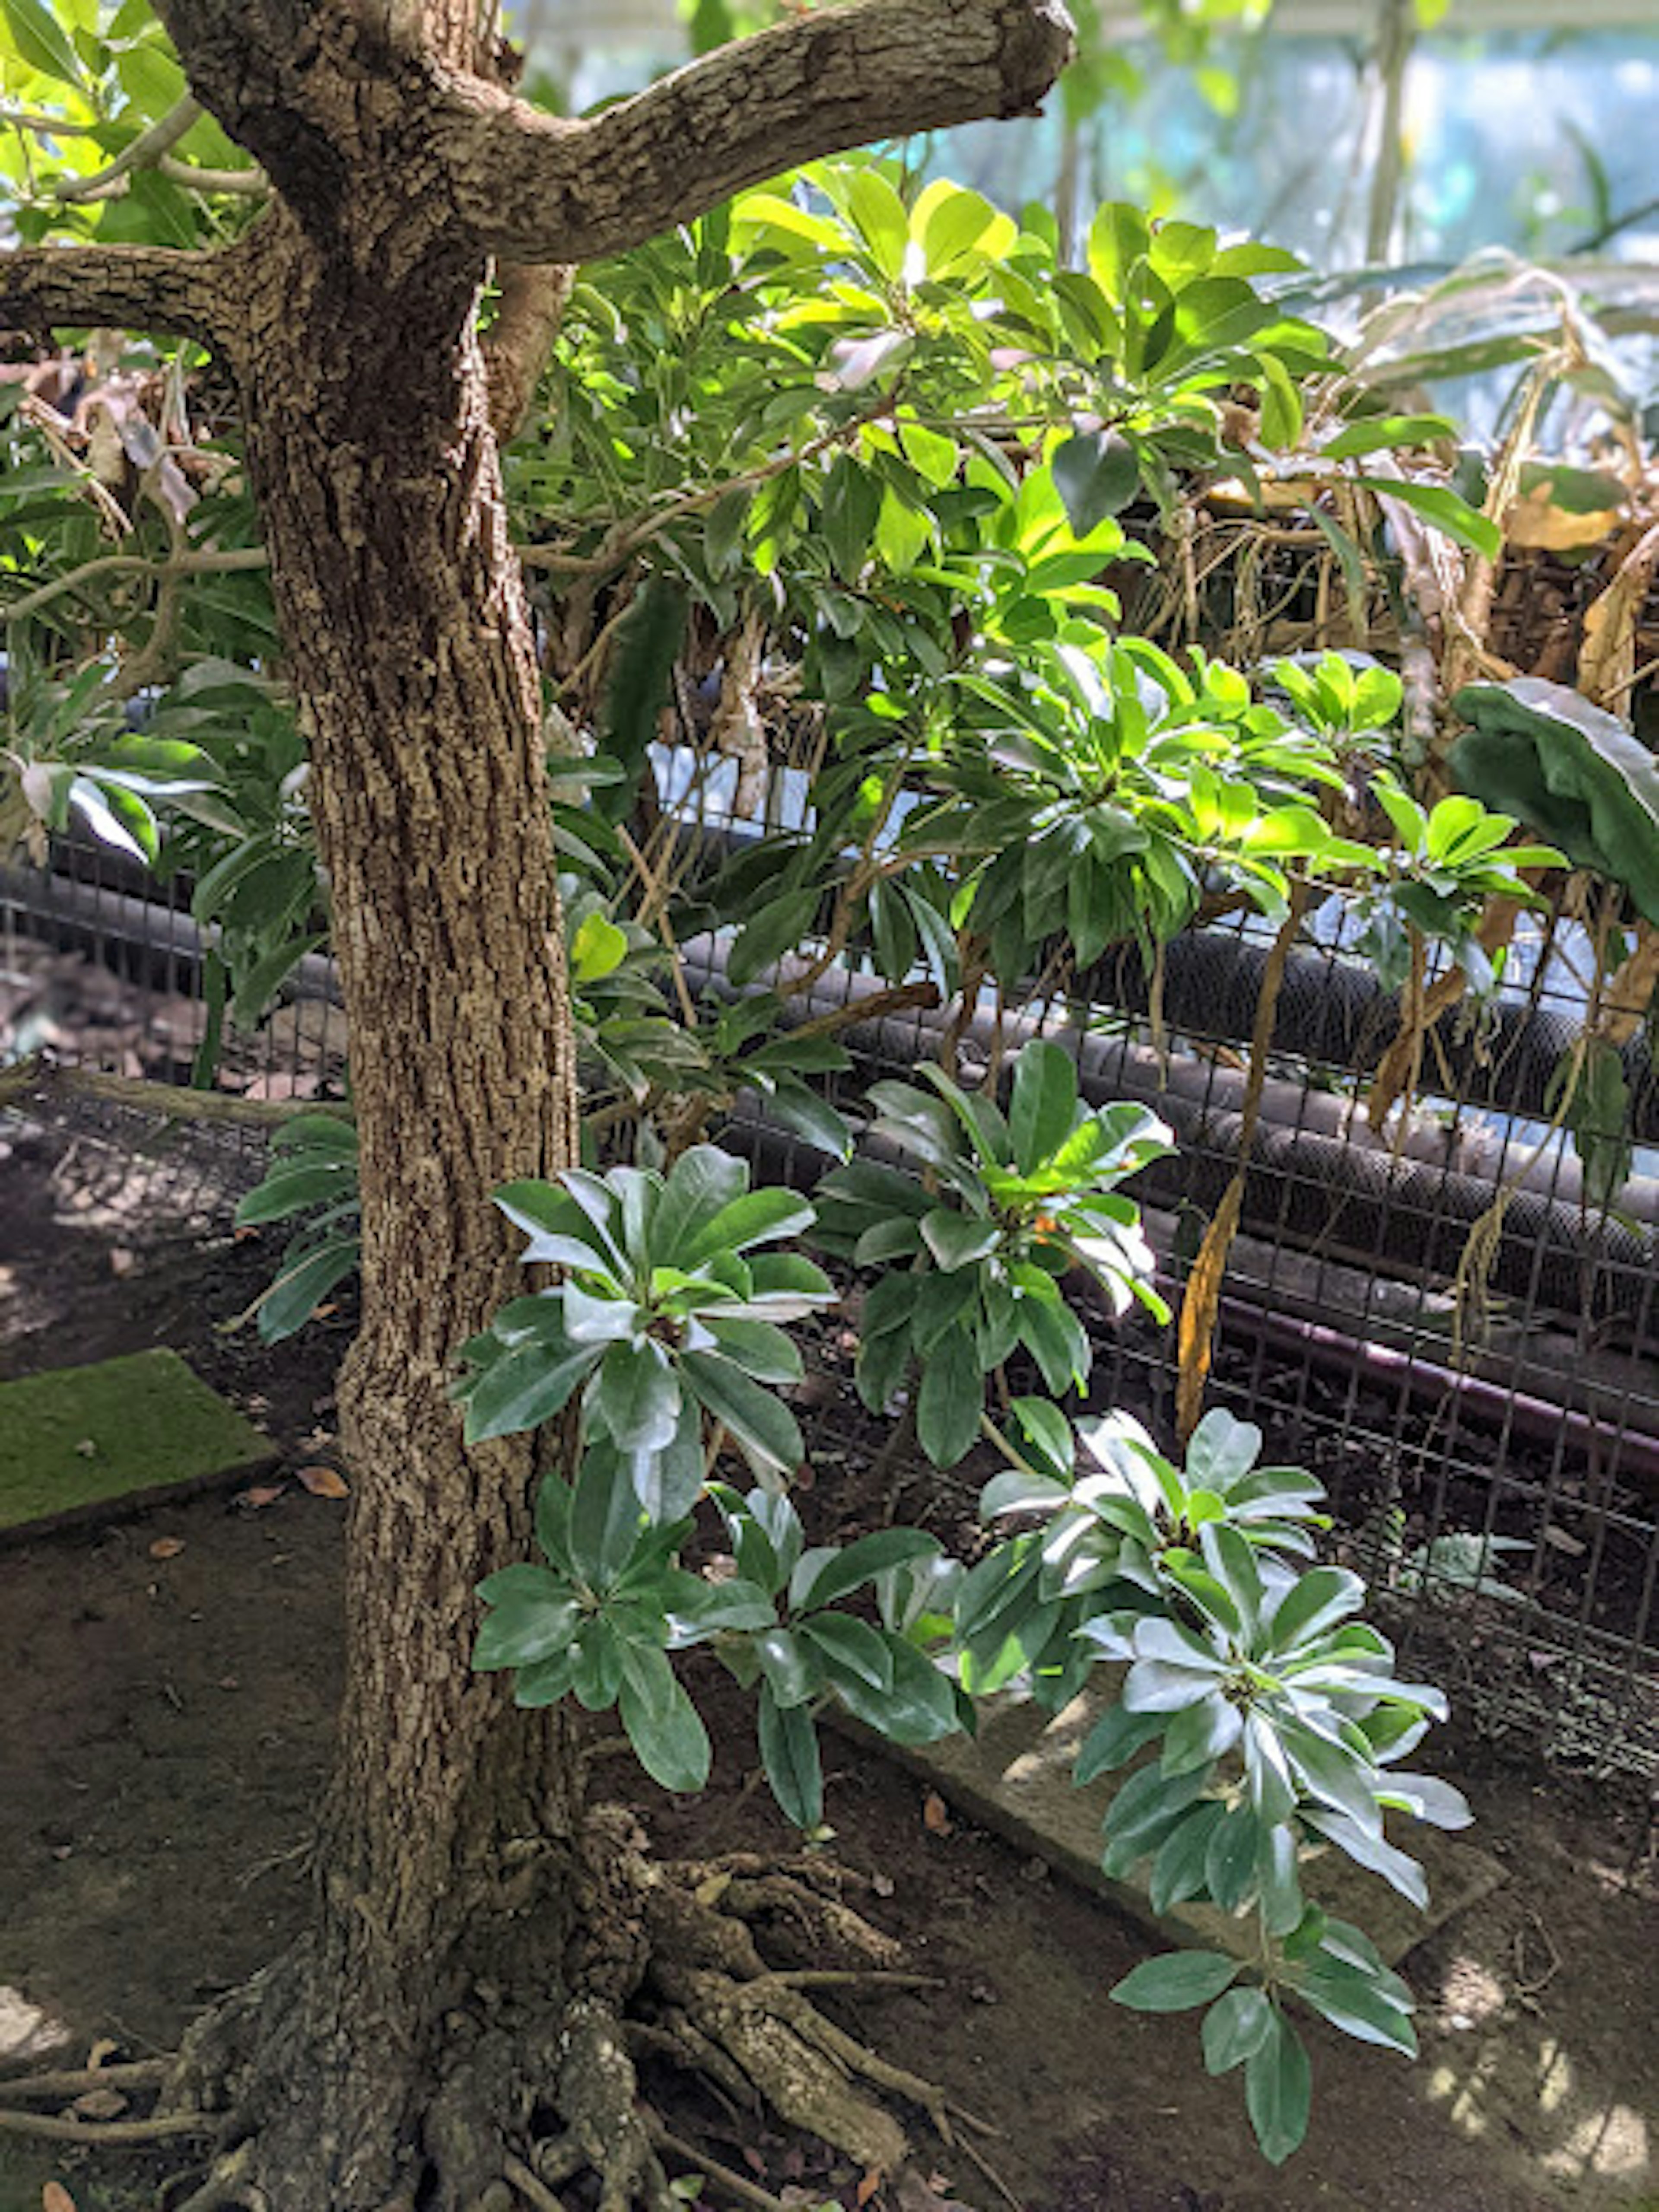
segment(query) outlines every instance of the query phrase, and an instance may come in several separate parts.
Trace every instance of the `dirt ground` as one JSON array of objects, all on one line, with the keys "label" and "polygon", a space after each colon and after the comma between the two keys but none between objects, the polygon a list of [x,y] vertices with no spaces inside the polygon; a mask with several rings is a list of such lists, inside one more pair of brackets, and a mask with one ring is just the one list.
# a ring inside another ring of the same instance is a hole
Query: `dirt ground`
[{"label": "dirt ground", "polygon": [[[170,1342],[279,1440],[289,1480],[264,1503],[213,1492],[134,1518],[0,1550],[0,2049],[29,2016],[79,2057],[100,2037],[137,2056],[169,2047],[196,2008],[268,1959],[304,1911],[306,1824],[327,1755],[339,1675],[338,1575],[345,1507],[292,1479],[301,1467],[332,1466],[331,1374],[348,1316],[274,1352],[223,1327],[263,1286],[271,1251],[210,1230],[240,1170],[160,1152],[149,1160],[0,1117],[0,1377]],[[1191,2021],[1125,2016],[1103,1993],[1148,1948],[1139,1930],[961,1820],[927,1820],[917,1785],[868,1753],[829,1741],[834,1849],[878,1879],[881,1915],[937,1986],[885,1997],[848,2022],[999,2128],[983,2148],[1002,2186],[962,2152],[933,2147],[940,2193],[988,2212],[1013,2198],[1036,2212],[1659,2212],[1659,1890],[1648,1802],[1627,1784],[1565,1777],[1503,1759],[1467,1729],[1446,1732],[1437,1762],[1471,1792],[1484,1847],[1508,1863],[1510,1881],[1412,1955],[1425,2048],[1417,2068],[1314,2029],[1317,2111],[1308,2147],[1276,2176],[1252,2152],[1236,2085],[1202,2079]],[[664,1850],[784,1846],[787,1835],[753,1782],[754,1754],[740,1699],[698,1681],[720,1750],[708,1796],[678,1804],[640,1783],[637,1801]],[[137,2157],[62,2155],[0,2137],[0,2212],[40,2212],[46,2182],[64,2185],[78,2212],[127,2212],[151,2203],[166,2168]],[[679,2090],[678,2130],[804,2208],[853,2190],[832,2160]],[[820,1467],[821,1495],[858,1468]]]}]

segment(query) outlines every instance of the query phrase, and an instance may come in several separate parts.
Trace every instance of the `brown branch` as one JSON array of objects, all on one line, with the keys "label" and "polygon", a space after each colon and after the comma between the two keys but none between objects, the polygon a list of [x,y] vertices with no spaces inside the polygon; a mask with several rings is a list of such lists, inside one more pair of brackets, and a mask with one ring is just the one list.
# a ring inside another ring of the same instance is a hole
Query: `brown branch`
[{"label": "brown branch", "polygon": [[47,2115],[15,2112],[0,2108],[0,2130],[83,2146],[132,2146],[214,2132],[215,2124],[211,2115],[198,2113],[159,2114],[146,2119],[82,2123]]},{"label": "brown branch", "polygon": [[500,300],[495,321],[484,340],[491,422],[498,440],[506,444],[520,430],[553,344],[574,278],[574,269],[564,264],[517,264],[502,271]]},{"label": "brown branch", "polygon": [[82,1066],[55,1064],[37,1054],[0,1072],[0,1109],[57,1090],[96,1097],[123,1107],[168,1118],[270,1127],[309,1114],[324,1113],[348,1120],[355,1118],[355,1108],[347,1101],[260,1099],[228,1092],[194,1090],[142,1078],[125,1077]]},{"label": "brown branch", "polygon": [[479,240],[507,259],[581,262],[623,251],[694,217],[741,190],[800,164],[872,140],[1035,110],[1072,53],[1072,24],[1059,0],[849,0],[718,49],[625,100],[583,121],[553,117],[482,82],[433,70],[434,124],[459,215]]},{"label": "brown branch", "polygon": [[268,567],[268,556],[262,547],[182,552],[156,559],[137,555],[109,555],[98,556],[43,584],[13,602],[0,601],[0,621],[12,622],[27,617],[66,592],[78,592],[94,580],[119,576],[148,576],[165,582],[186,575],[257,572]]},{"label": "brown branch", "polygon": [[119,245],[27,247],[0,253],[0,329],[99,328],[164,332],[214,343],[233,319],[235,282],[230,264],[234,247],[207,252]]}]

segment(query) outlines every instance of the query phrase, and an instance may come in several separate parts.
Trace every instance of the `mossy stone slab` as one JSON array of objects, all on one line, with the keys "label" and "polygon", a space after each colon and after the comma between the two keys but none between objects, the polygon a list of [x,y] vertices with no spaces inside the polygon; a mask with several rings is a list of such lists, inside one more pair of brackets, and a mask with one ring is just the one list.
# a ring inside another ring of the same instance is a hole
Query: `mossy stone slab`
[{"label": "mossy stone slab", "polygon": [[0,1385],[0,1540],[128,1510],[269,1466],[277,1455],[273,1443],[168,1349],[159,1348],[88,1366],[48,1371]]}]

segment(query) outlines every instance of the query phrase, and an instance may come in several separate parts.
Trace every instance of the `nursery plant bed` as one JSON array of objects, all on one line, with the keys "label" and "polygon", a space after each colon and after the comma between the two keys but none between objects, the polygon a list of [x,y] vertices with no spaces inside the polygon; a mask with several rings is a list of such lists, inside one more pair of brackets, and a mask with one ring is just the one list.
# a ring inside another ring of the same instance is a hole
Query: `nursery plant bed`
[{"label": "nursery plant bed", "polygon": [[0,1540],[134,1510],[266,1468],[278,1456],[272,1442],[198,1377],[175,1352],[159,1347],[82,1367],[52,1370],[0,1385]]}]

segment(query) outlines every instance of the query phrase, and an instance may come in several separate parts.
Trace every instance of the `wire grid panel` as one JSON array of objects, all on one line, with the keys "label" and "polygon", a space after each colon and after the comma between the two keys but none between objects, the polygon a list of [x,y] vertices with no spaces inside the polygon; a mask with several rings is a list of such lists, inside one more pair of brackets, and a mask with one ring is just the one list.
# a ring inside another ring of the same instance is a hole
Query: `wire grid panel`
[{"label": "wire grid panel", "polygon": [[[1659,1082],[1632,1054],[1627,1130],[1632,1170],[1616,1213],[1589,1206],[1575,1150],[1550,1118],[1550,1077],[1585,1016],[1582,936],[1561,921],[1526,946],[1498,1010],[1434,1042],[1413,1115],[1379,1136],[1359,1106],[1398,1017],[1319,916],[1286,984],[1220,1319],[1212,1395],[1264,1426],[1273,1454],[1310,1465],[1333,1492],[1339,1547],[1380,1584],[1409,1643],[1423,1641],[1468,1678],[1468,1701],[1490,1727],[1540,1736],[1560,1753],[1659,1773],[1659,1369],[1655,1366]],[[1073,1045],[1091,1097],[1139,1096],[1166,1115],[1180,1145],[1144,1182],[1150,1229],[1174,1288],[1238,1161],[1246,1054],[1263,950],[1260,932],[1237,923],[1177,942],[1156,980],[1126,956],[1000,1024],[988,1003],[960,1039],[963,1077],[984,1076],[1039,1027]],[[203,1030],[201,939],[185,912],[155,902],[147,880],[102,852],[65,848],[50,871],[0,874],[0,1061],[39,1046],[131,1074],[187,1081]],[[337,1096],[344,1066],[344,1024],[320,962],[311,988],[234,1048],[222,1082],[264,1097]],[[1097,1392],[1169,1431],[1175,1376],[1170,1334],[1132,1323],[1103,1335]],[[848,1029],[856,1067],[846,1093],[942,1052],[941,1019],[920,1011]],[[227,1189],[252,1179],[264,1139],[234,1131],[188,1153]],[[708,775],[677,793],[700,837],[729,833],[744,810]],[[843,964],[819,980],[803,1012],[875,990],[878,980]],[[766,815],[789,822],[804,810],[801,772],[789,769],[769,790]],[[720,946],[687,948],[718,986]],[[123,1117],[105,1115],[104,1142],[119,1146]],[[816,1173],[786,1145],[785,1174]]]}]

